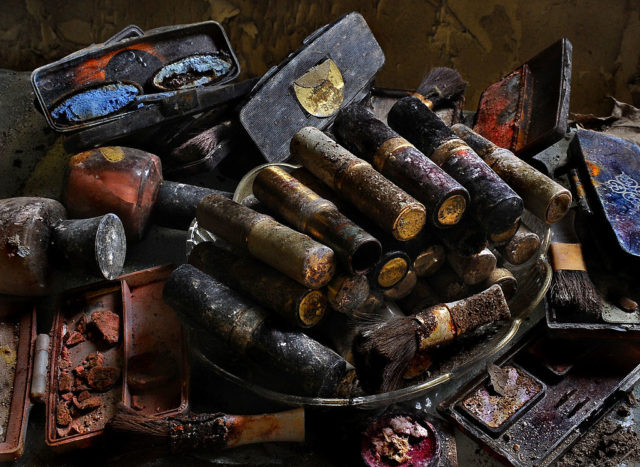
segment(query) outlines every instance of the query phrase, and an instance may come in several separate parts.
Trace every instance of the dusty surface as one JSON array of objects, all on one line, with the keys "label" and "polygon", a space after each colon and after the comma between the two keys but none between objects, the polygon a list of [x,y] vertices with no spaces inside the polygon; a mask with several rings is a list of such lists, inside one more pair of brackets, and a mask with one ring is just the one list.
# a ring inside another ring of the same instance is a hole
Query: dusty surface
[{"label": "dusty surface", "polygon": [[[612,412],[599,422],[582,438],[572,448],[557,464],[557,467],[568,467],[594,465],[602,466],[635,465],[640,462],[640,437],[632,424],[616,421]],[[624,404],[616,410],[616,415],[625,419],[629,417],[631,413],[630,408]]]},{"label": "dusty surface", "polygon": [[435,66],[455,66],[470,84],[466,98],[466,108],[475,108],[482,90],[533,56],[564,34],[574,45],[573,89],[571,95],[571,111],[608,113],[611,105],[604,100],[610,94],[625,102],[640,104],[640,65],[637,52],[640,41],[640,4],[632,0],[622,0],[606,3],[606,14],[602,14],[603,3],[597,0],[585,0],[566,2],[491,0],[487,2],[474,2],[467,0],[444,0],[391,2],[384,0],[343,0],[335,2],[279,0],[268,2],[256,2],[249,0],[192,0],[185,2],[166,2],[112,0],[70,1],[61,3],[42,0],[9,0],[0,19],[0,63],[11,69],[29,70],[57,59],[91,43],[104,41],[128,24],[137,24],[143,29],[213,19],[221,23],[227,32],[240,61],[244,77],[260,75],[298,48],[303,38],[317,28],[347,12],[357,10],[363,14],[386,55],[386,63],[379,77],[380,85],[416,88],[427,70]]}]

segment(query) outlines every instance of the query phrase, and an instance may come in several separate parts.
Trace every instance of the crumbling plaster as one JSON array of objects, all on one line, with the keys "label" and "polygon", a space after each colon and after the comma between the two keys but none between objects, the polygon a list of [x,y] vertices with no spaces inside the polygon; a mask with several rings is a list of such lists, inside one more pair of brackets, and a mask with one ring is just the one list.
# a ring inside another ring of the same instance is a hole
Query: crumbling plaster
[{"label": "crumbling plaster", "polygon": [[187,23],[213,19],[223,24],[241,61],[244,77],[260,75],[298,47],[305,36],[343,13],[356,10],[363,14],[386,54],[386,64],[379,76],[378,83],[385,86],[415,88],[429,67],[441,65],[456,67],[469,82],[466,108],[474,109],[484,88],[563,35],[569,38],[574,46],[574,60],[571,111],[607,113],[611,105],[605,98],[610,94],[620,100],[640,105],[640,3],[635,0],[486,0],[362,0],[314,1],[286,0],[261,1],[249,0],[188,0],[184,1],[132,0],[5,0],[4,12],[0,17],[0,66],[18,70],[28,70],[57,59],[90,43],[103,41],[128,24],[136,24],[145,29],[171,24]]}]

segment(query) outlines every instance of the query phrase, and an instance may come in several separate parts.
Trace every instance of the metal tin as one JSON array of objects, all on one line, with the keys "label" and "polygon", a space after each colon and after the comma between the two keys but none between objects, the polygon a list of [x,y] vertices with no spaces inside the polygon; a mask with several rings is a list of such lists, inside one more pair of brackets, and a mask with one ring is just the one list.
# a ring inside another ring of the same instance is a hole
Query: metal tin
[{"label": "metal tin", "polygon": [[322,130],[330,125],[338,110],[352,102],[357,102],[365,96],[374,77],[384,63],[384,55],[363,17],[358,13],[352,12],[319,29],[304,39],[300,49],[287,57],[284,62],[268,71],[254,89],[251,95],[240,111],[240,121],[267,161],[278,162],[289,158],[289,142],[296,132],[306,126],[313,126]]},{"label": "metal tin", "polygon": [[14,380],[8,384],[13,389],[6,417],[6,424],[3,428],[3,435],[0,445],[0,461],[6,462],[18,459],[23,454],[29,413],[32,403],[29,392],[31,386],[34,343],[36,339],[36,309],[32,304],[24,300],[20,301],[10,300],[3,297],[0,301],[0,314],[2,318],[3,324],[18,326],[17,344],[12,358],[15,358]]},{"label": "metal tin", "polygon": [[[162,301],[161,294],[166,279],[172,270],[172,266],[162,266],[122,276],[119,281],[95,284],[68,291],[62,294],[59,303],[59,309],[54,318],[51,351],[45,432],[45,441],[53,450],[64,451],[93,445],[105,432],[105,426],[120,402],[128,406],[136,405],[143,413],[150,414],[172,415],[187,409],[189,376],[188,355],[185,335],[175,313]],[[56,429],[56,407],[59,399],[58,388],[62,349],[65,337],[80,317],[102,309],[108,309],[120,316],[120,334],[118,344],[106,349],[87,339],[68,349],[72,368],[79,364],[89,353],[99,351],[104,357],[105,364],[120,368],[121,374],[118,382],[103,398],[105,409],[101,421],[83,433],[59,436]],[[158,347],[166,351],[162,356],[167,367],[171,359],[175,364],[176,372],[163,384],[138,393],[131,386],[128,371],[132,358],[147,352],[158,352]]]},{"label": "metal tin", "polygon": [[[31,76],[32,87],[49,125],[56,131],[66,132],[93,127],[122,118],[131,113],[135,114],[140,107],[132,108],[126,107],[118,112],[84,122],[64,124],[55,120],[51,113],[53,104],[63,96],[82,89],[87,86],[117,80],[129,80],[141,87],[148,89],[153,75],[168,63],[198,54],[222,54],[229,60],[230,68],[221,78],[208,85],[212,87],[231,81],[240,73],[240,66],[223,29],[217,22],[208,21],[200,23],[161,28],[144,33],[138,28],[127,28],[103,44],[97,44],[78,51],[58,61],[34,70]],[[192,98],[195,94],[190,90],[186,91],[172,91],[166,94],[150,93],[144,98],[161,101],[182,100],[191,111],[203,110]],[[183,99],[181,94],[189,95],[191,99]]]},{"label": "metal tin", "polygon": [[[457,426],[503,461],[518,467],[534,465],[550,465],[571,446],[576,439],[596,422],[597,418],[615,403],[618,398],[631,389],[640,377],[640,352],[636,346],[621,343],[588,341],[581,344],[564,341],[555,341],[544,335],[547,329],[541,324],[527,334],[506,354],[497,360],[496,364],[503,368],[507,366],[519,367],[536,378],[539,384],[547,383],[544,389],[544,396],[519,407],[498,433],[490,432],[476,417],[461,409],[460,403],[470,394],[487,383],[487,373],[481,375],[460,389],[458,393],[440,404],[438,410],[455,422]],[[487,403],[485,410],[499,410],[499,405]]]},{"label": "metal tin", "polygon": [[572,45],[566,38],[562,38],[501,80],[489,86],[480,97],[474,130],[501,147],[511,150],[519,157],[528,158],[560,140],[566,134],[569,109],[572,57]]},{"label": "metal tin", "polygon": [[588,130],[578,130],[570,147],[570,153],[579,164],[579,173],[591,207],[609,231],[611,240],[617,243],[619,249],[628,258],[637,260],[640,254],[640,149],[636,144],[620,138]]},{"label": "metal tin", "polygon": [[[149,415],[170,416],[188,410],[189,378],[189,364],[186,336],[176,314],[161,299],[162,288],[173,267],[162,266],[122,276],[118,281],[102,282],[63,292],[53,318],[50,349],[45,349],[49,362],[39,368],[34,366],[41,355],[36,360],[34,353],[36,338],[36,310],[30,302],[0,300],[0,313],[4,319],[12,319],[19,323],[16,367],[9,421],[4,442],[0,444],[0,460],[15,460],[22,454],[29,410],[34,402],[45,402],[45,441],[54,451],[61,452],[93,445],[105,433],[104,426],[119,403],[136,407],[141,413]],[[59,436],[56,429],[56,409],[59,398],[59,372],[62,366],[70,370],[90,353],[97,350],[103,355],[104,363],[121,367],[121,373],[114,387],[100,396],[105,405],[109,404],[110,410],[86,432]],[[111,308],[120,318],[119,343],[109,348],[87,340],[69,347],[69,363],[62,364],[62,348],[66,339],[81,316],[106,307]],[[162,347],[165,367],[171,361],[175,362],[176,373],[164,381],[162,386],[151,386],[140,392],[130,384],[131,361],[141,355],[156,352]],[[34,383],[45,378],[47,390],[40,394],[35,386],[31,386],[32,376]]]},{"label": "metal tin", "polygon": [[424,206],[388,180],[365,161],[356,157],[316,128],[306,127],[296,133],[291,141],[291,152],[301,160],[307,169],[332,189],[348,200],[386,232],[392,234],[397,240],[404,241],[409,240],[417,236],[425,225],[426,213]]}]

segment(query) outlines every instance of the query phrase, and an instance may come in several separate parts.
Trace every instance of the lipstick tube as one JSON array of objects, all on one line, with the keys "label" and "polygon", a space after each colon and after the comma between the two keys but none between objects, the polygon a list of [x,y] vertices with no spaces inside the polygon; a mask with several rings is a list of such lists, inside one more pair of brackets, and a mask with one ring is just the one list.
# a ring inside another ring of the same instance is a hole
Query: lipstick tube
[{"label": "lipstick tube", "polygon": [[359,157],[370,163],[381,173],[424,204],[427,212],[427,222],[432,226],[441,228],[451,227],[459,222],[469,202],[469,194],[466,189],[406,140],[381,121],[370,111],[360,104],[352,104],[339,112],[332,129],[341,144]]},{"label": "lipstick tube", "polygon": [[404,241],[412,239],[420,233],[426,221],[426,211],[424,206],[379,173],[367,162],[358,158],[316,128],[312,127],[305,127],[293,136],[291,143],[291,153],[302,161],[303,165],[318,178],[341,196],[349,201],[387,233],[391,233],[397,240]]},{"label": "lipstick tube", "polygon": [[390,126],[415,145],[421,151],[468,190],[471,199],[470,214],[488,233],[502,232],[511,226],[521,214],[523,209],[523,201],[479,156],[425,105],[416,97],[406,97],[396,102],[389,112],[388,119]]},{"label": "lipstick tube", "polygon": [[380,242],[341,213],[331,201],[323,198],[281,168],[277,167],[267,167],[259,172],[253,183],[253,194],[272,212],[300,231],[306,233],[316,240],[332,248],[344,267],[352,274],[362,274],[370,270],[380,257],[381,251]]},{"label": "lipstick tube", "polygon": [[259,261],[247,256],[239,256],[215,246],[212,242],[204,242],[195,246],[189,257],[189,263],[233,288],[249,295],[259,303],[279,315],[284,320],[295,327],[309,328],[318,324],[326,314],[327,299],[322,291],[310,289],[299,284],[278,271]]},{"label": "lipstick tube", "polygon": [[337,354],[301,332],[278,329],[268,317],[267,312],[230,288],[191,265],[181,265],[171,275],[164,286],[163,299],[189,325],[203,331],[229,349],[240,359],[246,359],[263,370],[281,385],[285,385],[293,393],[310,396],[327,397],[335,396],[346,381],[352,381],[354,370]]},{"label": "lipstick tube", "polygon": [[197,218],[199,225],[219,236],[236,247],[248,252],[304,286],[314,289],[318,289],[326,285],[331,279],[335,271],[334,252],[328,247],[319,243],[305,235],[279,223],[269,216],[254,211],[217,194],[211,194],[203,199],[197,207]]},{"label": "lipstick tube", "polygon": [[572,199],[570,191],[528,164],[514,154],[510,150],[499,147],[489,140],[462,124],[452,125],[452,130],[470,146],[507,184],[513,188],[523,200],[526,209],[548,224],[554,224],[564,217],[570,206]]}]

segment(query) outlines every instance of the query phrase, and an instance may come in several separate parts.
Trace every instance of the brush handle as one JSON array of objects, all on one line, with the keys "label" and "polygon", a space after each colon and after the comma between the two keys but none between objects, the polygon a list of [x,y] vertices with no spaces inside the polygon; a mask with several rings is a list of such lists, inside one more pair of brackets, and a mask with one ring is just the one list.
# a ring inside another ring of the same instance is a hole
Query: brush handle
[{"label": "brush handle", "polygon": [[305,416],[304,409],[299,408],[278,413],[247,416],[243,415],[209,414],[196,414],[172,417],[168,419],[171,451],[175,453],[201,448],[216,450],[250,444],[266,442],[305,442]]},{"label": "brush handle", "polygon": [[460,335],[471,331],[482,325],[505,318],[510,317],[509,309],[501,288],[497,284],[479,293],[458,301],[433,306],[416,314],[415,318],[420,324],[416,332],[420,350],[424,350],[449,341]]}]

